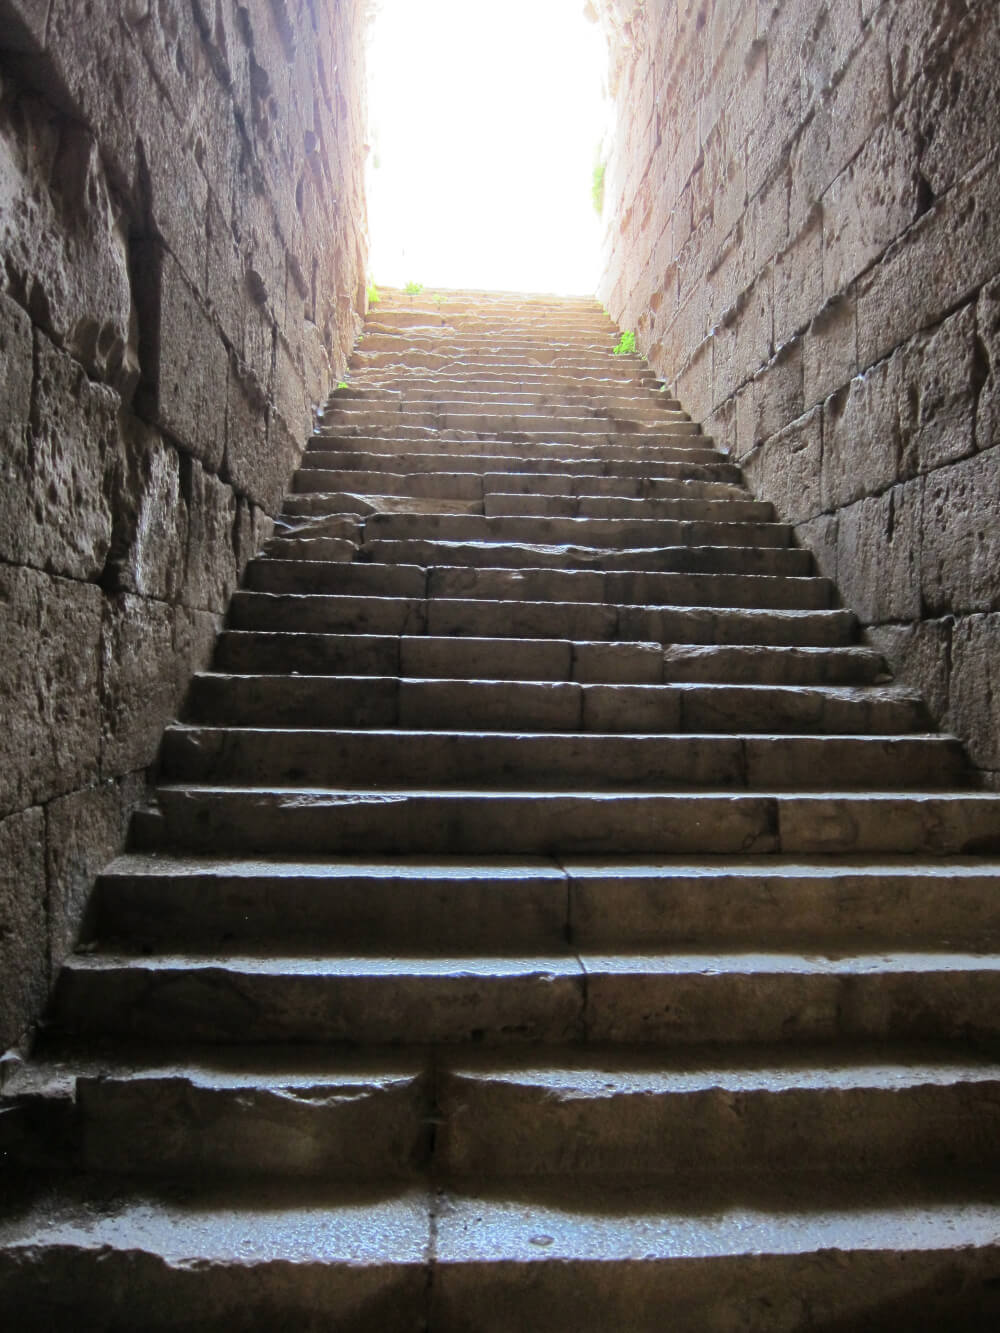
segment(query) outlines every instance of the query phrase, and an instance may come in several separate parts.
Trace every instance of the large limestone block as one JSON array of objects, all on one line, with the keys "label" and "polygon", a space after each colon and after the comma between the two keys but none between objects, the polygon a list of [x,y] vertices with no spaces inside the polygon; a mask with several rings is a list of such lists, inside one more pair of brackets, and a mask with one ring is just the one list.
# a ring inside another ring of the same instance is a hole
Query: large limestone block
[{"label": "large limestone block", "polygon": [[[110,547],[112,522],[108,494],[110,474],[119,452],[118,394],[90,380],[79,364],[36,331],[33,405],[29,421],[19,430],[13,418],[7,433],[3,488],[0,492],[0,555],[11,562],[27,564],[77,578],[94,578],[101,573]],[[5,405],[12,418],[20,413],[24,400],[24,323],[5,303],[0,319],[7,329],[12,358],[6,377],[13,398]]]},{"label": "large limestone block", "polygon": [[0,1053],[19,1038],[44,1004],[48,984],[45,905],[46,893],[44,849],[45,814],[41,809],[34,808],[0,821]]},{"label": "large limestone block", "polygon": [[128,269],[127,222],[109,184],[96,141],[82,125],[53,113],[50,106],[38,98],[24,95],[0,102],[0,176],[5,204],[0,214],[0,242],[9,290],[48,334],[92,374],[126,388],[134,370],[134,350],[130,348],[131,295]]},{"label": "large limestone block", "polygon": [[837,575],[841,596],[863,624],[917,619],[921,611],[920,556],[923,515],[921,482],[916,480],[892,488],[881,496],[864,499],[841,510],[838,517],[837,546]]},{"label": "large limestone block", "polygon": [[98,763],[100,725],[97,701],[101,595],[96,586],[51,577],[31,569],[16,569],[0,564],[0,677],[4,681],[3,691],[6,740],[4,763],[0,766],[0,811],[12,810],[69,790],[85,782]]},{"label": "large limestone block", "polygon": [[181,488],[182,463],[176,448],[134,418],[130,422],[114,475],[112,494],[113,531],[111,549],[103,585],[107,591],[126,591],[171,601],[182,594],[187,550],[188,514]]},{"label": "large limestone block", "polygon": [[145,787],[138,776],[122,780],[110,780],[69,794],[50,803],[46,811],[46,863],[48,875],[48,925],[51,975],[55,975],[63,960],[76,944],[94,881],[99,872],[123,848],[132,806],[140,799]]},{"label": "large limestone block", "polygon": [[188,460],[185,471],[189,513],[187,565],[183,601],[187,607],[222,612],[237,581],[236,546],[237,498],[231,487],[193,460]]},{"label": "large limestone block", "polygon": [[1000,614],[960,617],[955,624],[952,636],[952,662],[950,703],[946,723],[966,740],[973,763],[988,770],[1000,770]]},{"label": "large limestone block", "polygon": [[1000,491],[1000,448],[996,447],[947,467],[942,467],[926,478],[924,489],[920,583],[925,609],[929,613],[992,611],[1000,604],[1000,525],[997,520]]},{"label": "large limestone block", "polygon": [[157,423],[196,457],[215,470],[222,462],[225,438],[226,394],[228,375],[228,355],[214,324],[172,257],[165,253],[162,259],[159,322],[156,334],[158,361]]},{"label": "large limestone block", "polygon": [[123,593],[106,603],[101,650],[102,665],[101,680],[102,755],[101,770],[105,776],[129,773],[149,766],[155,758],[164,724],[175,715],[182,687],[176,676],[173,646],[174,610],[165,603]]}]

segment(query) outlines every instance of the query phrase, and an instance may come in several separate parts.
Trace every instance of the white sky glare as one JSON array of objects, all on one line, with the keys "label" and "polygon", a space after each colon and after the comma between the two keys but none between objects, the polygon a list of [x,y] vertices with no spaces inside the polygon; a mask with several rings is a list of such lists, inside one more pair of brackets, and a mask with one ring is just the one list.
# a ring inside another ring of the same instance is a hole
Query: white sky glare
[{"label": "white sky glare", "polygon": [[370,29],[368,63],[370,145],[367,181],[371,246],[370,273],[377,283],[400,286],[411,280],[434,286],[590,294],[597,285],[602,224],[591,202],[594,167],[608,116],[602,91],[608,55],[601,30],[583,16],[585,0],[383,0]]}]

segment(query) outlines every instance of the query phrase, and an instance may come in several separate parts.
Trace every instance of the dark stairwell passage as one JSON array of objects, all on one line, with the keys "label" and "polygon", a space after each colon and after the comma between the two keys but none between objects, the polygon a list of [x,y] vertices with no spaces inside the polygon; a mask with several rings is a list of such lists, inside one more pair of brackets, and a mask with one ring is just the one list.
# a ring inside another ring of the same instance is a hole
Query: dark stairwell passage
[{"label": "dark stairwell passage", "polygon": [[7,1071],[0,1134],[24,1168],[0,1219],[0,1291],[19,1328],[396,1330],[744,1330],[986,1329],[1000,1316],[998,965],[996,917],[1000,796],[975,790],[958,742],[930,730],[919,697],[893,684],[829,582],[637,357],[613,355],[617,334],[592,302],[451,292],[440,305],[391,294],[371,314],[346,387],[333,394],[296,476],[275,538],[249,568],[208,672],[195,678],[184,717],[165,733],[157,803],[135,819],[131,851],[99,877],[86,941],[66,965],[33,1057]]}]

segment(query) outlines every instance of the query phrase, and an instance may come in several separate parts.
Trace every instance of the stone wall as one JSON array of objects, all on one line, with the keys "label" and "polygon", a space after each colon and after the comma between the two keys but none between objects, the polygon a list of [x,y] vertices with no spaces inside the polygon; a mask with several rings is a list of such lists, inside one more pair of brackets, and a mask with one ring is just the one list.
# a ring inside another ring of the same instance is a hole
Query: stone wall
[{"label": "stone wall", "polygon": [[192,671],[205,665],[223,610],[247,559],[259,548],[331,377],[344,366],[364,297],[362,6],[300,0],[0,0],[0,671],[4,684],[0,763],[0,1051],[37,1018],[55,970],[73,942],[93,875],[121,847],[131,808],[142,797],[164,723],[176,714]]},{"label": "stone wall", "polygon": [[606,174],[607,266],[603,296],[614,319],[637,332],[640,347],[693,413],[744,466],[750,486],[789,519],[902,678],[920,687],[941,724],[963,737],[990,785],[1000,785],[1000,169],[1000,6],[991,0],[600,0],[597,6],[610,34],[618,127]]}]

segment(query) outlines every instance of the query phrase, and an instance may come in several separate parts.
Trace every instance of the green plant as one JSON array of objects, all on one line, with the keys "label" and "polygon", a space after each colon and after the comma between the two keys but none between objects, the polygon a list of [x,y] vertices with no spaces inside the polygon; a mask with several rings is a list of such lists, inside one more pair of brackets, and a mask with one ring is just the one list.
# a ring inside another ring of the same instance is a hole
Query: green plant
[{"label": "green plant", "polygon": [[445,297],[439,293],[435,293],[432,298],[434,304],[440,307],[445,303]]},{"label": "green plant", "polygon": [[636,340],[634,332],[630,331],[623,331],[620,340],[613,350],[613,354],[617,356],[633,354],[636,352]]},{"label": "green plant", "polygon": [[347,381],[339,381],[336,387],[337,390],[343,390],[349,387]]},{"label": "green plant", "polygon": [[423,290],[423,284],[409,280],[404,287],[404,293],[408,295],[419,295]]},{"label": "green plant", "polygon": [[606,168],[604,163],[598,163],[593,169],[592,190],[592,200],[594,209],[598,216],[603,215],[605,194],[605,174]]},{"label": "green plant", "polygon": [[367,288],[367,298],[369,307],[373,307],[377,306],[380,300],[380,295],[377,287],[374,281],[369,281]]}]

